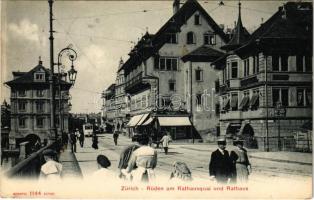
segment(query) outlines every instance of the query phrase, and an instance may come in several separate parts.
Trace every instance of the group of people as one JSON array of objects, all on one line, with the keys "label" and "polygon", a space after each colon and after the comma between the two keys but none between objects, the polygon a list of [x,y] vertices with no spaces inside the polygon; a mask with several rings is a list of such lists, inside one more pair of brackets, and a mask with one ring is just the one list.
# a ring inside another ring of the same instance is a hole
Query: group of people
[{"label": "group of people", "polygon": [[226,139],[218,139],[218,149],[211,154],[211,158],[209,164],[209,172],[211,179],[215,179],[219,183],[223,183],[221,184],[227,183],[246,182],[251,171],[251,165],[248,158],[247,151],[243,146],[244,141],[239,139],[234,140],[233,144],[236,146],[236,149],[231,151],[230,154],[226,149]]},{"label": "group of people", "polygon": [[[238,139],[233,142],[236,148],[229,153],[226,149],[226,139],[218,139],[218,148],[216,151],[212,152],[209,164],[209,174],[211,179],[215,179],[219,184],[242,182],[248,180],[248,176],[251,172],[251,165],[248,158],[246,149],[243,148],[243,140]],[[136,182],[150,182],[156,179],[155,170],[157,163],[157,150],[149,146],[149,137],[145,134],[138,138],[138,144],[132,144],[126,147],[121,153],[118,166],[119,170],[119,178]],[[56,176],[60,175],[62,170],[62,165],[53,159],[54,153],[50,150],[44,153],[46,164],[42,166],[41,170],[42,174],[49,176],[51,175]],[[192,181],[192,173],[186,163],[175,161],[169,179],[176,181],[180,180],[183,181]],[[111,166],[110,160],[104,155],[98,155],[97,158],[98,169],[93,175],[99,178],[102,177],[115,177],[112,172],[107,168]],[[170,134],[165,134],[161,140],[166,154],[168,153],[168,145],[171,140]],[[54,169],[49,174],[46,169]]]},{"label": "group of people", "polygon": [[71,132],[70,135],[69,139],[70,141],[72,154],[74,152],[76,152],[76,145],[78,139],[79,141],[79,143],[82,148],[84,146],[84,142],[85,138],[84,133],[80,131],[77,129],[76,128],[75,132]]}]

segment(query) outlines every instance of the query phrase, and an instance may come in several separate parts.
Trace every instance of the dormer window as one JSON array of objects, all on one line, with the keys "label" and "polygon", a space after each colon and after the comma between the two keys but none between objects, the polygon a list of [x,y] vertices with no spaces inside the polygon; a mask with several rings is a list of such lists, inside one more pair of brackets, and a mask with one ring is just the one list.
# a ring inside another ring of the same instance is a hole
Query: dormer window
[{"label": "dormer window", "polygon": [[188,32],[187,35],[187,44],[195,44],[196,42],[195,34],[192,32]]},{"label": "dormer window", "polygon": [[166,41],[167,43],[174,44],[178,43],[177,34],[175,33],[170,33],[166,34]]},{"label": "dormer window", "polygon": [[204,44],[207,45],[215,45],[216,43],[216,37],[214,33],[210,33],[208,32],[204,34]]},{"label": "dormer window", "polygon": [[200,15],[199,14],[195,14],[194,17],[194,24],[197,25],[201,25]]},{"label": "dormer window", "polygon": [[34,76],[34,80],[37,82],[44,82],[45,80],[45,74],[43,73],[35,73]]}]

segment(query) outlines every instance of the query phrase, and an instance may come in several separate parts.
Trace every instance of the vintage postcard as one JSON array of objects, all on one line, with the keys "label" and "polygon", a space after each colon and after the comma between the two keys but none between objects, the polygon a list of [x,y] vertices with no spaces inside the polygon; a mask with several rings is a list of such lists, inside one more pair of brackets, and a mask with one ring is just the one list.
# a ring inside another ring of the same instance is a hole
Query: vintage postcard
[{"label": "vintage postcard", "polygon": [[313,5],[311,1],[232,1],[228,0],[110,1],[71,1],[63,0],[31,1],[14,0],[0,2],[1,8],[1,162],[0,195],[4,198],[25,198],[136,199],[312,199],[312,155],[313,37]]}]

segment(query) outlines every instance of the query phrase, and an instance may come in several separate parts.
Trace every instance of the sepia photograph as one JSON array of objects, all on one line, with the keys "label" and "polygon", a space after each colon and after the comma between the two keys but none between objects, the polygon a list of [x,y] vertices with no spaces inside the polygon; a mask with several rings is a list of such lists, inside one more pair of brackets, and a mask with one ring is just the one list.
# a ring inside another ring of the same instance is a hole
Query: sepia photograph
[{"label": "sepia photograph", "polygon": [[1,143],[0,194],[1,198],[82,199],[299,199],[313,198],[312,165],[313,111],[312,107],[313,87],[313,7],[312,1],[182,0],[85,0],[81,1],[69,0],[4,0],[0,2],[1,13]]}]

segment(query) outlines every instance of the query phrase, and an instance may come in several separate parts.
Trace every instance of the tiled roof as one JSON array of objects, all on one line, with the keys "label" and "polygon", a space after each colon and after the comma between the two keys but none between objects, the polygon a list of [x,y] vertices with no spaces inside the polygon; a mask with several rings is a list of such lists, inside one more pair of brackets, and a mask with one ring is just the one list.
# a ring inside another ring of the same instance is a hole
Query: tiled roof
[{"label": "tiled roof", "polygon": [[[49,84],[49,82],[50,70],[41,65],[41,63],[28,72],[13,72],[13,74],[16,73],[21,74],[21,76],[13,80],[9,81],[4,84],[6,84],[11,87],[11,86],[15,85],[26,84]],[[39,72],[37,71],[41,71],[45,73],[45,82],[35,82],[34,79],[34,73]],[[62,80],[60,81],[61,85],[67,86],[71,86],[71,84]]]},{"label": "tiled roof", "polygon": [[208,45],[204,45],[187,54],[182,57],[182,59],[185,63],[187,61],[202,62],[211,62],[224,55],[224,52],[219,51],[213,48]]}]

